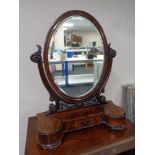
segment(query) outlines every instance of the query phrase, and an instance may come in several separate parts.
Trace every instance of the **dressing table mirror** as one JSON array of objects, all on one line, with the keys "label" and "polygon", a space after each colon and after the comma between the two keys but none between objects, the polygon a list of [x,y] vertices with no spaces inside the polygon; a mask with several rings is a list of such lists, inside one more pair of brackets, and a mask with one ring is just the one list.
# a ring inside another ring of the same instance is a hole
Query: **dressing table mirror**
[{"label": "dressing table mirror", "polygon": [[115,131],[120,132],[125,129],[125,113],[123,109],[117,106],[111,101],[107,101],[104,95],[104,89],[110,74],[113,60],[116,55],[116,51],[112,49],[107,41],[106,37],[102,28],[98,21],[91,15],[83,11],[77,10],[72,10],[61,15],[55,22],[48,31],[44,46],[43,53],[40,45],[37,45],[38,49],[30,58],[33,62],[37,63],[41,79],[49,94],[49,99],[51,103],[48,111],[37,114],[37,136],[36,141],[39,146],[44,149],[55,149],[65,140],[64,136],[67,133],[103,124],[103,126]]}]

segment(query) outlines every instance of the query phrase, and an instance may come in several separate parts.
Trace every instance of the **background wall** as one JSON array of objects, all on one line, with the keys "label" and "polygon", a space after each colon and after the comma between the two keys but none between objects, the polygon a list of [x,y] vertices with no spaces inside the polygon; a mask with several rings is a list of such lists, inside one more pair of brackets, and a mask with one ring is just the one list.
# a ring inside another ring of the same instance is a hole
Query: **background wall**
[{"label": "background wall", "polygon": [[56,49],[60,49],[64,50],[64,32],[62,24],[60,27],[59,25],[59,28],[55,34],[54,36],[55,48]]},{"label": "background wall", "polygon": [[74,34],[78,35],[76,36],[81,36],[82,38],[82,43],[81,47],[85,47],[90,46],[90,44],[94,41],[96,41],[97,45],[98,46],[102,46],[101,42],[101,38],[97,31],[96,32],[92,31],[77,31],[79,32],[74,32]]},{"label": "background wall", "polygon": [[27,125],[27,121],[28,117],[36,115],[36,113],[46,111],[48,108],[49,103],[48,98],[49,98],[48,94],[43,85],[39,76],[37,65],[31,62],[29,58],[32,53],[36,51],[35,45],[39,44],[43,46],[47,32],[57,17],[66,11],[70,10],[77,9],[83,10],[93,15],[99,22],[102,26],[104,30],[107,37],[108,42],[112,43],[111,47],[117,50],[117,55],[115,59],[114,59],[112,71],[105,90],[107,98],[112,100],[118,105],[122,105],[121,101],[122,85],[128,83],[134,83],[135,78],[135,55],[134,51],[135,47],[134,32],[134,0],[77,0],[66,0],[68,1],[60,0],[20,0],[20,63],[20,128],[20,155],[24,155],[25,144]]}]

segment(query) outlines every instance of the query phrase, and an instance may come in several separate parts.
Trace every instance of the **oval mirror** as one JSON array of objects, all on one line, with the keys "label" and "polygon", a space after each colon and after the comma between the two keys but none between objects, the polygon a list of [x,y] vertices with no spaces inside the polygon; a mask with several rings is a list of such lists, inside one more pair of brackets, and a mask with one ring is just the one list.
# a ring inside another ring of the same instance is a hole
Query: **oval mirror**
[{"label": "oval mirror", "polygon": [[106,54],[109,48],[107,42],[105,35],[102,28],[95,18],[89,14],[83,11],[77,10],[73,10],[65,13],[58,18],[54,24],[50,29],[47,35],[45,44],[44,49],[44,65],[46,76],[50,85],[49,87],[50,91],[54,97],[67,103],[77,103],[81,102],[86,101],[98,94],[100,94],[105,85],[109,75],[112,62],[112,59]]},{"label": "oval mirror", "polygon": [[98,31],[92,22],[85,18],[81,16],[72,16],[63,21],[57,28],[51,38],[48,51],[48,61],[50,73],[51,76],[54,80],[56,84],[60,89],[62,91],[69,96],[78,97],[83,95],[89,92],[96,84],[100,78],[103,66],[104,56],[104,49],[101,37]]}]

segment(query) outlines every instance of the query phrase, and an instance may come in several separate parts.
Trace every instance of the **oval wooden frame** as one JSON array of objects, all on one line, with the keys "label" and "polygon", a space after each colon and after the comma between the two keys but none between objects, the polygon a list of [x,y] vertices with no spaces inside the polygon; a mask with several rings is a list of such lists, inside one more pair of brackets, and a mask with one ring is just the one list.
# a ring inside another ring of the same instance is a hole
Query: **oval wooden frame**
[{"label": "oval wooden frame", "polygon": [[[44,43],[43,60],[44,74],[45,74],[47,82],[50,87],[49,93],[52,94],[53,99],[56,100],[60,100],[65,102],[66,103],[75,104],[84,102],[93,98],[102,92],[102,88],[103,90],[110,74],[111,69],[112,65],[112,57],[110,54],[110,45],[108,45],[106,37],[102,28],[98,21],[91,15],[86,12],[79,10],[72,10],[67,12],[66,12],[56,19],[55,23],[51,27],[48,32],[46,38],[45,45]],[[48,62],[48,50],[51,38],[57,28],[63,21],[72,16],[81,16],[87,19],[94,24],[94,25],[98,31],[102,39],[104,47],[104,65],[100,78],[94,87],[88,92],[82,96],[77,97],[73,97],[69,96],[61,91],[54,81],[50,74],[50,72]]]}]

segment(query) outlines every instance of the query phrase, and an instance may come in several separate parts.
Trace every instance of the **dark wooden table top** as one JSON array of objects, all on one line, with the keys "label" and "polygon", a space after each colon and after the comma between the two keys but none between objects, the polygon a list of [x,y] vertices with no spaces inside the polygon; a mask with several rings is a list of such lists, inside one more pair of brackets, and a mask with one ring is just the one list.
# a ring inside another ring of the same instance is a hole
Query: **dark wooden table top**
[{"label": "dark wooden table top", "polygon": [[126,123],[126,128],[125,130],[120,132],[116,131],[111,131],[107,128],[102,125],[101,125],[94,127],[66,134],[64,140],[63,144],[62,144],[57,148],[56,149],[51,151],[47,150],[44,150],[38,147],[36,143],[36,128],[37,118],[35,117],[30,117],[28,121],[27,137],[26,144],[25,155],[113,155],[121,153],[135,148],[135,131],[134,126],[131,122],[127,120]]}]

